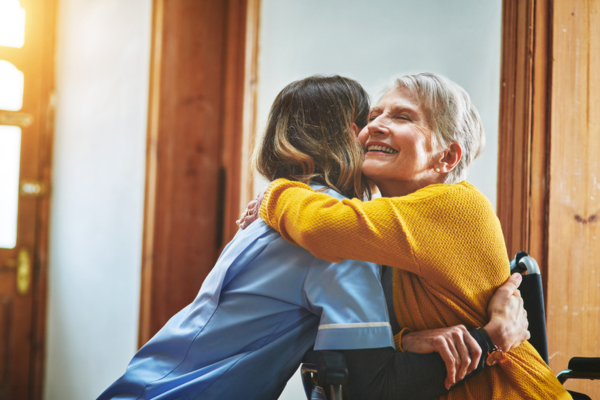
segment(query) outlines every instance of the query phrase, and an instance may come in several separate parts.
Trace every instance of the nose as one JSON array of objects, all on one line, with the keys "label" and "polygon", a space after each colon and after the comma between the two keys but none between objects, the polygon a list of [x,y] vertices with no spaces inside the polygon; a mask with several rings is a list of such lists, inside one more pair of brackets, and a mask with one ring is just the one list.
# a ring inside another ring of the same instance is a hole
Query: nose
[{"label": "nose", "polygon": [[388,135],[389,133],[389,118],[384,114],[382,114],[369,121],[367,128],[370,135],[375,135],[379,134]]}]

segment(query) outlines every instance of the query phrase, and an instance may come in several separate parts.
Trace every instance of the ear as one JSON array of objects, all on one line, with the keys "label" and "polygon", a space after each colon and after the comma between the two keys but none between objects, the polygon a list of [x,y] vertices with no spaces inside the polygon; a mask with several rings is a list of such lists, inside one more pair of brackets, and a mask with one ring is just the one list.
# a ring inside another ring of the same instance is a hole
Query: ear
[{"label": "ear", "polygon": [[441,153],[441,157],[437,160],[436,164],[436,168],[439,168],[441,173],[448,173],[454,169],[461,159],[462,155],[462,149],[458,142],[453,142],[448,148]]},{"label": "ear", "polygon": [[355,134],[355,137],[359,137],[358,136],[361,130],[355,123],[352,123],[351,127]]}]

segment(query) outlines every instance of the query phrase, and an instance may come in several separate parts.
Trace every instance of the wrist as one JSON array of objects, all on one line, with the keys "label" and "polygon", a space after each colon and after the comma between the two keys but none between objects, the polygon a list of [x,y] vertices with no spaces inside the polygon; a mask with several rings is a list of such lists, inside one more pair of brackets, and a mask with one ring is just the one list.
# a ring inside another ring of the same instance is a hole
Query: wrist
[{"label": "wrist", "polygon": [[505,328],[503,321],[496,318],[492,318],[488,324],[483,327],[483,328],[490,338],[494,345],[498,346],[499,349],[505,352],[509,350],[510,346],[507,344]]},{"label": "wrist", "polygon": [[399,333],[394,336],[394,339],[396,347],[396,351],[404,353],[407,345],[409,345],[403,342],[407,335],[411,333],[410,329],[405,327]]},{"label": "wrist", "polygon": [[485,362],[486,365],[491,366],[495,365],[502,361],[503,357],[503,352],[493,341],[487,332],[487,330],[483,328],[476,328],[484,338],[486,342],[486,347],[488,348],[487,355]]}]

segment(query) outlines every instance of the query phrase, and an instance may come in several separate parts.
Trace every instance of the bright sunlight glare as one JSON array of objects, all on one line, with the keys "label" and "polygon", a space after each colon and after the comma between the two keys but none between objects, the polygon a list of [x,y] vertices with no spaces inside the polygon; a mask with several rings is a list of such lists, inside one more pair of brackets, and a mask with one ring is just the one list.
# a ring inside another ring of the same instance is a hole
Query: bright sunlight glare
[{"label": "bright sunlight glare", "polygon": [[0,0],[0,46],[20,48],[24,46],[25,26],[25,10],[21,8],[18,0]]},{"label": "bright sunlight glare", "polygon": [[21,128],[14,126],[0,126],[0,248],[14,248],[16,244],[17,234],[18,201],[19,195],[19,168],[20,162]]},{"label": "bright sunlight glare", "polygon": [[14,111],[18,111],[22,108],[23,102],[24,80],[24,74],[8,61],[0,60],[0,109]]}]

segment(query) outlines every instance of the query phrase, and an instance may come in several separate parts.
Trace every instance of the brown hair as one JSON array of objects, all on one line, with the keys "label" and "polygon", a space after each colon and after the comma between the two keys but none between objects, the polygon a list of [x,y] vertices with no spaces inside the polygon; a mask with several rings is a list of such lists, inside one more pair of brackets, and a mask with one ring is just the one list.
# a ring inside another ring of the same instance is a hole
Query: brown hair
[{"label": "brown hair", "polygon": [[259,173],[269,180],[283,178],[309,183],[311,180],[336,190],[345,196],[362,198],[365,194],[370,195],[366,179],[361,172],[364,153],[353,132],[352,122],[361,129],[367,124],[369,109],[369,96],[358,82],[339,76],[312,76],[305,79],[293,82],[285,87],[277,96],[271,108],[265,132],[260,144],[253,157],[253,162]]}]

